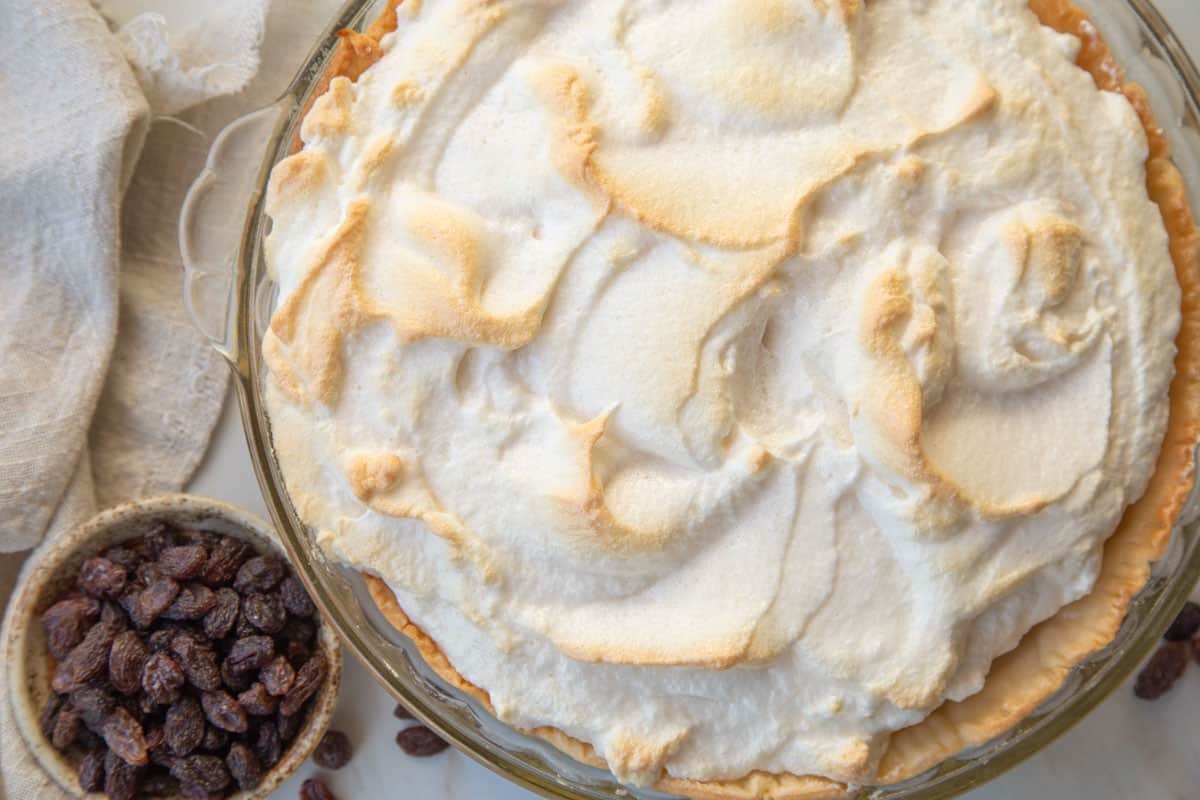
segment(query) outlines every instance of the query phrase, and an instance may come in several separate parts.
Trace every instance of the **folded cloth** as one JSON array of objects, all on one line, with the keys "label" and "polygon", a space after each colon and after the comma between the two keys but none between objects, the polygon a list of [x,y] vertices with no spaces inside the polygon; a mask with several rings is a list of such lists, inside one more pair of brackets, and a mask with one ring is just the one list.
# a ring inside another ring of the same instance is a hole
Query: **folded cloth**
[{"label": "folded cloth", "polygon": [[[0,553],[24,550],[115,501],[183,487],[202,456],[223,401],[227,371],[185,319],[175,223],[186,187],[201,167],[210,140],[226,123],[277,98],[342,0],[290,0],[269,10],[260,0],[0,0],[0,210],[0,461]],[[68,795],[47,780],[16,732],[9,703],[0,701],[0,800],[64,800]],[[0,606],[12,587],[16,559],[0,557]]]},{"label": "folded cloth", "polygon": [[134,496],[180,488],[198,465],[218,416],[225,391],[226,373],[202,338],[188,323],[182,306],[176,219],[188,182],[201,165],[208,142],[199,132],[158,117],[242,88],[256,72],[267,2],[239,0],[132,2],[128,0],[18,0],[0,5],[0,136],[7,156],[0,162],[0,259],[0,473],[0,553],[26,550],[105,505]]}]

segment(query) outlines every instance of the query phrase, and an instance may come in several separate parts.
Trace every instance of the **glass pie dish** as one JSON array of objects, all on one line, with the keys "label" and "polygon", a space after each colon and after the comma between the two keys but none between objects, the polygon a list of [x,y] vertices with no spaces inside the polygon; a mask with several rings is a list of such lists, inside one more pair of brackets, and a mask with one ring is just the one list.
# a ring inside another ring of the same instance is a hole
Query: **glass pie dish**
[{"label": "glass pie dish", "polygon": [[[265,369],[260,346],[278,292],[263,259],[263,240],[271,225],[262,208],[270,168],[291,151],[299,123],[337,48],[339,29],[361,29],[378,13],[381,3],[356,0],[347,4],[318,43],[286,93],[279,100],[232,123],[215,141],[207,165],[185,201],[180,231],[186,271],[184,296],[194,319],[233,368],[251,454],[264,497],[294,563],[333,625],[373,675],[412,711],[467,754],[506,777],[544,796],[570,798],[666,797],[660,793],[622,786],[608,773],[576,762],[541,740],[523,735],[494,719],[482,705],[439,680],[408,639],[394,629],[376,609],[357,570],[328,559],[297,514],[284,486],[263,401]],[[1006,734],[949,758],[917,777],[899,784],[861,788],[857,798],[931,798],[952,796],[995,776],[1051,742],[1124,680],[1156,642],[1200,575],[1200,544],[1190,503],[1164,557],[1155,565],[1150,581],[1133,601],[1115,641],[1077,666],[1061,689]],[[1146,0],[1079,0],[1132,80],[1142,85],[1174,151],[1191,196],[1200,199],[1200,76],[1158,13]]]}]

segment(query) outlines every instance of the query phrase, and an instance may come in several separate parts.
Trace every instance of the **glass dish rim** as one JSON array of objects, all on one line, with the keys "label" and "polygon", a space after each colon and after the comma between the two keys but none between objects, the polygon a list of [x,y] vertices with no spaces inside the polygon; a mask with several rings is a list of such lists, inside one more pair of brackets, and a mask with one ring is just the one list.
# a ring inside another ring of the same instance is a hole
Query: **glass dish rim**
[{"label": "glass dish rim", "polygon": [[[324,560],[288,499],[271,444],[269,422],[260,395],[261,362],[258,294],[261,271],[265,186],[270,167],[288,152],[295,128],[339,41],[336,31],[368,23],[381,0],[348,0],[317,42],[285,93],[273,105],[277,119],[251,195],[236,255],[226,320],[226,346],[217,348],[231,364],[241,417],[254,469],[265,502],[286,550],[313,596],[351,651],[385,689],[465,754],[509,780],[544,797],[586,800],[622,796],[669,797],[660,793],[627,788],[597,792],[530,762],[526,755],[460,725],[448,715],[447,699],[403,679],[403,668],[391,663],[364,627],[361,607],[353,607],[354,593],[330,585],[317,566]],[[863,788],[852,797],[935,800],[956,796],[999,775],[1044,748],[1081,719],[1126,678],[1154,646],[1200,577],[1200,526],[1177,524],[1165,562],[1176,564],[1170,576],[1154,575],[1132,602],[1115,641],[1076,666],[1062,689],[1022,722],[992,742],[951,757],[920,776],[900,784]],[[1183,105],[1200,120],[1200,74],[1165,20],[1149,0],[1092,0],[1102,4],[1120,4],[1133,13],[1143,35],[1149,35],[1162,52],[1154,55],[1168,65],[1171,77],[1183,91]],[[475,716],[488,713],[480,708],[469,710]]]}]

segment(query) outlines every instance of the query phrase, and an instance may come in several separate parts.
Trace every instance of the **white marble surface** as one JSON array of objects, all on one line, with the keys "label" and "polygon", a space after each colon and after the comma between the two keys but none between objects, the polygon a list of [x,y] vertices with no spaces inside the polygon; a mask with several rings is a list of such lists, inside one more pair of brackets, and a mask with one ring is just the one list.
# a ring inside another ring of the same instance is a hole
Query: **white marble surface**
[{"label": "white marble surface", "polygon": [[[1045,750],[986,786],[965,795],[970,800],[1046,799],[1067,800],[1100,800],[1111,798],[1146,800],[1194,800],[1200,785],[1200,669],[1193,668],[1167,698],[1154,704],[1135,700],[1128,686],[1120,688],[1087,718]],[[355,744],[355,756],[348,766],[325,777],[340,799],[406,797],[415,800],[521,800],[533,797],[452,750],[430,759],[407,758],[395,747],[394,736],[403,724],[392,717],[393,701],[352,658],[348,658],[345,682],[334,726],[347,732]],[[266,511],[252,471],[234,398],[230,395],[210,452],[188,490],[237,503],[265,515]],[[1156,0],[1160,8],[1194,57],[1200,60],[1200,0]],[[275,794],[276,798],[297,798],[301,780],[321,772],[311,763]]]}]

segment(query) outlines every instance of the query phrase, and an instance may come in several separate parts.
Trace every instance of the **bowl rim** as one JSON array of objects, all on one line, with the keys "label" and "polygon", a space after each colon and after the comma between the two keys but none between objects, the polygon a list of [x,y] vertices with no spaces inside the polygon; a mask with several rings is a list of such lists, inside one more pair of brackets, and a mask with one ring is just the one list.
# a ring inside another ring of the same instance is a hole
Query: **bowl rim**
[{"label": "bowl rim", "polygon": [[[63,792],[73,797],[104,797],[103,793],[83,793],[78,785],[76,765],[46,741],[39,724],[40,707],[34,701],[33,681],[39,682],[42,695],[48,692],[47,671],[26,668],[30,658],[48,658],[43,638],[34,634],[41,608],[64,569],[114,543],[131,538],[121,528],[160,519],[193,525],[216,519],[232,529],[221,533],[245,540],[258,550],[287,556],[273,528],[259,516],[221,500],[177,492],[126,502],[95,514],[34,551],[23,566],[4,618],[4,649],[10,710],[23,743],[45,775]],[[307,720],[277,764],[265,772],[259,787],[230,794],[230,800],[263,800],[303,765],[330,725],[339,692],[344,661],[334,624],[318,625],[318,642],[327,663],[327,676],[309,711]]]},{"label": "bowl rim", "polygon": [[[295,130],[338,43],[338,30],[361,27],[383,0],[348,0],[313,48],[287,90],[274,104],[275,126],[255,180],[234,262],[226,341],[216,347],[230,364],[251,459],[265,502],[295,567],[318,605],[374,679],[429,726],[471,758],[505,778],[544,797],[577,800],[624,797],[668,798],[663,793],[616,785],[616,790],[594,790],[525,757],[529,750],[540,750],[536,742],[516,749],[499,744],[476,730],[463,730],[444,709],[445,701],[413,686],[367,637],[361,608],[354,608],[321,578],[317,563],[323,558],[289,500],[271,442],[270,426],[261,396],[261,360],[257,296],[266,182],[271,167],[288,153]],[[1115,642],[1076,666],[1062,689],[1016,727],[994,741],[953,756],[922,775],[898,784],[864,787],[852,796],[861,800],[907,799],[936,800],[953,797],[988,781],[1032,756],[1073,726],[1127,678],[1158,641],[1200,578],[1200,532],[1184,513],[1173,531],[1168,555],[1176,560],[1170,576],[1153,576],[1131,603]],[[1200,73],[1176,35],[1150,0],[1074,0],[1085,6],[1118,6],[1132,15],[1142,36],[1149,37],[1158,50],[1142,54],[1143,59],[1161,61],[1182,94],[1182,107],[1192,120],[1200,120]],[[488,714],[471,699],[451,689],[455,704],[469,706],[476,717]],[[1181,143],[1168,131],[1173,149]]]}]

